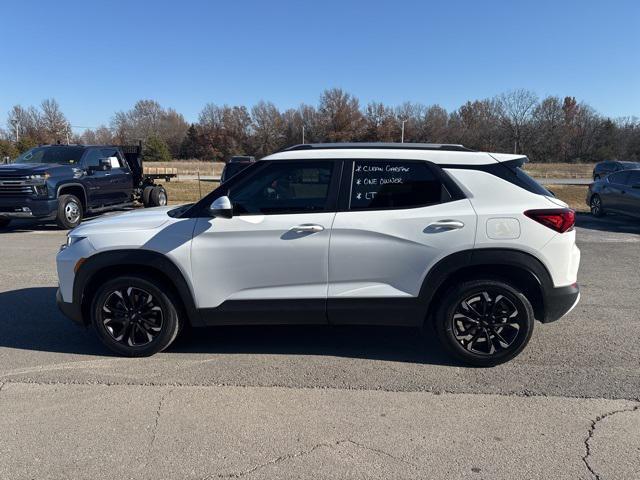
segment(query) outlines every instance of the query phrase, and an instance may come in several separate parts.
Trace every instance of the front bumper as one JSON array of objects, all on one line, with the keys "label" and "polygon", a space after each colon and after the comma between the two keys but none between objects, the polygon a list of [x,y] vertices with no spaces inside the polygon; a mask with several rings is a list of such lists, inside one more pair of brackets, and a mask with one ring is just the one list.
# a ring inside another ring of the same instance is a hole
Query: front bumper
[{"label": "front bumper", "polygon": [[576,306],[580,299],[580,290],[578,284],[576,283],[565,287],[554,288],[547,292],[544,299],[545,307],[545,317],[542,321],[545,323],[549,323],[558,320],[567,314]]},{"label": "front bumper", "polygon": [[0,217],[7,218],[53,218],[56,214],[58,206],[58,199],[23,197],[5,197],[0,199]]},{"label": "front bumper", "polygon": [[80,325],[85,325],[82,314],[80,306],[73,303],[64,302],[60,289],[58,289],[56,295],[56,302],[59,309],[64,315]]}]

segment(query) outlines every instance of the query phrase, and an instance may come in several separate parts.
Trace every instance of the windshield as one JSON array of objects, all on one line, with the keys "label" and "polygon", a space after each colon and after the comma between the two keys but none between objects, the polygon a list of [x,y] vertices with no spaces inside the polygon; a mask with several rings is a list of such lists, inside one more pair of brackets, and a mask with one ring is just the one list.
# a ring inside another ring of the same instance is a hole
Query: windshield
[{"label": "windshield", "polygon": [[35,147],[25,152],[15,159],[14,163],[28,163],[37,164],[41,163],[54,164],[78,164],[85,150],[85,147],[67,146],[49,146],[47,147]]}]

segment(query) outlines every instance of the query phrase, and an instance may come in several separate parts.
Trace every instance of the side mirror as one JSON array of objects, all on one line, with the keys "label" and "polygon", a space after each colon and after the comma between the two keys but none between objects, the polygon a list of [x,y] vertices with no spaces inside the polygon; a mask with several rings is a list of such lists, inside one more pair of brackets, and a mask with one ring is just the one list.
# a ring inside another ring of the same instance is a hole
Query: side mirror
[{"label": "side mirror", "polygon": [[210,214],[215,217],[232,218],[233,214],[233,210],[231,202],[228,196],[221,196],[213,201],[209,209]]},{"label": "side mirror", "polygon": [[99,170],[104,171],[108,171],[112,169],[111,160],[108,158],[101,158],[99,161]]}]

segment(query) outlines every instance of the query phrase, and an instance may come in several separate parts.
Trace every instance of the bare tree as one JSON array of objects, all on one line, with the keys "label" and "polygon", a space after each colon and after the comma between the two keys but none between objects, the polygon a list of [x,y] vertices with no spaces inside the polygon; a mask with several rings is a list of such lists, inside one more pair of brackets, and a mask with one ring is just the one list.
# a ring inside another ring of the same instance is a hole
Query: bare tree
[{"label": "bare tree", "polygon": [[400,136],[400,126],[392,108],[388,107],[381,103],[377,102],[370,102],[367,106],[364,115],[365,126],[363,140],[370,141],[393,142]]},{"label": "bare tree", "polygon": [[252,108],[251,112],[253,132],[252,150],[255,155],[261,156],[265,156],[283,147],[285,136],[285,125],[282,116],[273,103],[261,101]]},{"label": "bare tree", "polygon": [[321,96],[318,111],[318,121],[323,141],[334,142],[344,142],[357,140],[362,136],[364,129],[364,119],[359,107],[358,99],[343,91],[342,89],[334,88],[335,89],[325,90]]},{"label": "bare tree", "polygon": [[70,122],[66,118],[60,109],[59,105],[55,99],[44,99],[41,104],[41,116],[42,128],[49,142],[65,142],[69,141],[72,134]]},{"label": "bare tree", "polygon": [[530,126],[532,119],[534,110],[538,100],[537,96],[532,92],[522,89],[518,89],[502,94],[497,99],[497,103],[499,115],[513,142],[513,149],[514,153],[519,153],[524,139],[530,132]]}]

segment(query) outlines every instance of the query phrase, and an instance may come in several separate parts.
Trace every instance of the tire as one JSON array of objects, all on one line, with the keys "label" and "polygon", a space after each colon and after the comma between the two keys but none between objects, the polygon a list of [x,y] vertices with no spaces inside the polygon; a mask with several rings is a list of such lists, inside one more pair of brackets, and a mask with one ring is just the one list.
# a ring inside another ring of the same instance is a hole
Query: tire
[{"label": "tire", "polygon": [[[152,279],[134,275],[117,277],[107,282],[96,291],[91,305],[91,322],[103,344],[111,350],[123,356],[132,357],[149,356],[164,350],[174,341],[180,330],[180,320],[174,296],[165,288],[159,288]],[[121,316],[115,313],[122,312]]]},{"label": "tire", "polygon": [[3,229],[8,227],[11,222],[11,219],[9,218],[0,218],[0,229]]},{"label": "tire", "polygon": [[145,208],[149,207],[150,205],[150,199],[151,191],[152,191],[154,187],[152,186],[145,186],[143,190],[142,197],[142,201]]},{"label": "tire", "polygon": [[81,223],[84,211],[83,210],[82,204],[76,196],[72,195],[61,195],[58,200],[58,208],[56,216],[56,222],[59,227],[65,229],[73,229]]},{"label": "tire", "polygon": [[[445,295],[436,313],[435,322],[436,332],[442,344],[451,355],[466,364],[479,367],[490,367],[506,362],[514,358],[525,348],[531,337],[534,326],[534,315],[532,306],[526,297],[518,290],[510,285],[499,280],[484,279],[463,282],[449,290]],[[481,315],[492,307],[501,309],[496,312],[506,316],[496,318],[490,314],[486,316]],[[496,327],[501,322],[504,326]],[[475,327],[476,323],[480,328]]]},{"label": "tire", "polygon": [[602,200],[598,194],[594,194],[590,200],[590,206],[591,214],[595,217],[599,217],[597,218],[603,217],[606,213],[602,206]]},{"label": "tire", "polygon": [[166,191],[163,186],[156,186],[152,188],[149,198],[149,203],[151,207],[163,206],[167,205],[167,201],[168,199]]},{"label": "tire", "polygon": [[599,174],[597,174],[593,176],[594,181],[600,180],[600,178],[601,178]]}]

